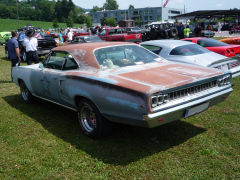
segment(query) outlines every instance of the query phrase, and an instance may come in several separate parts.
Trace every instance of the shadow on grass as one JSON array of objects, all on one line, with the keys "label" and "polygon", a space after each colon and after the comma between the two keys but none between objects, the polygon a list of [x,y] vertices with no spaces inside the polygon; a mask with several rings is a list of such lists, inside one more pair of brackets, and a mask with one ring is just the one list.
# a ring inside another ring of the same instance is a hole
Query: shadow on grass
[{"label": "shadow on grass", "polygon": [[0,80],[0,84],[9,83],[13,83],[13,81],[4,80]]},{"label": "shadow on grass", "polygon": [[183,143],[189,139],[205,131],[204,129],[182,121],[177,121],[155,128],[151,129],[120,125],[115,126],[112,135],[101,139],[93,140],[87,137],[80,132],[80,128],[77,121],[77,116],[75,112],[68,110],[54,104],[40,100],[33,104],[25,104],[19,95],[15,95],[11,96],[7,96],[3,98],[8,104],[40,123],[43,127],[56,136],[69,143],[76,148],[84,151],[95,158],[106,163],[117,165],[125,165],[160,152]]}]

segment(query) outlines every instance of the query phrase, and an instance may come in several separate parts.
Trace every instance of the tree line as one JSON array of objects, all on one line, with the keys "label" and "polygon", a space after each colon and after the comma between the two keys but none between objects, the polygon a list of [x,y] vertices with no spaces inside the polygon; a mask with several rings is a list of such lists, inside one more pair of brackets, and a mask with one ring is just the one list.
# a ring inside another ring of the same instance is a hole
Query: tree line
[{"label": "tree line", "polygon": [[[22,20],[31,20],[55,22],[55,23],[60,22],[65,22],[71,26],[75,23],[84,24],[86,22],[87,26],[91,26],[92,22],[90,17],[86,16],[81,8],[76,6],[72,1],[73,0],[59,0],[55,1],[55,0],[51,1],[47,0],[23,0],[18,2],[19,18]],[[15,19],[17,18],[17,5],[16,0],[0,0],[0,18],[4,18]]]}]

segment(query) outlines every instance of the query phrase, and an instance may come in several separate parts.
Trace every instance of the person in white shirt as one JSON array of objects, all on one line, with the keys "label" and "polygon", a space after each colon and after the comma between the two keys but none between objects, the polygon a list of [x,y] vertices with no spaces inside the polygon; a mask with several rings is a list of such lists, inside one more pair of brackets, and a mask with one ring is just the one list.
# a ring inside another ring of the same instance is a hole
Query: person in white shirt
[{"label": "person in white shirt", "polygon": [[31,65],[33,61],[36,65],[36,63],[39,63],[39,59],[37,51],[38,42],[36,38],[34,37],[33,36],[35,32],[32,30],[27,30],[25,34],[26,35],[24,40],[24,44],[23,42],[26,52],[26,60],[28,65]]},{"label": "person in white shirt", "polygon": [[68,42],[72,42],[72,40],[73,34],[71,30],[68,30],[67,36],[68,38]]}]

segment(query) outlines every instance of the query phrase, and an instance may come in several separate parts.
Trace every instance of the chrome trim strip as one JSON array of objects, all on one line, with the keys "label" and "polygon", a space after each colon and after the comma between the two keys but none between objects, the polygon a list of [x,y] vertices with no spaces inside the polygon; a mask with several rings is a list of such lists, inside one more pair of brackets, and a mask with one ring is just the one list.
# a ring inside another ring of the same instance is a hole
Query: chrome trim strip
[{"label": "chrome trim strip", "polygon": [[154,108],[153,109],[154,112],[158,111],[162,109],[164,110],[167,109],[172,108],[176,106],[180,105],[186,102],[186,103],[190,101],[192,101],[191,102],[202,98],[225,90],[226,89],[231,87],[231,84],[227,86],[217,87],[219,86],[212,87],[214,88],[204,90],[194,94],[190,94],[189,96],[184,96],[184,97],[172,100],[171,99],[168,103],[161,105],[160,105]]},{"label": "chrome trim strip", "polygon": [[239,76],[240,74],[240,72],[232,74],[232,76],[233,78]]},{"label": "chrome trim strip", "polygon": [[227,89],[218,93],[210,95],[211,96],[207,96],[198,100],[194,101],[178,106],[162,111],[151,114],[146,115],[145,114],[144,119],[149,120],[153,119],[154,118],[158,117],[162,115],[168,114],[172,112],[173,112],[190,107],[195,105],[200,104],[207,101],[219,96],[229,93],[234,90],[232,88],[228,88],[230,89]]},{"label": "chrome trim strip", "polygon": [[35,94],[31,94],[36,97],[44,100],[55,104],[63,107],[76,112],[78,111],[75,109],[61,104],[50,100],[39,96]]}]

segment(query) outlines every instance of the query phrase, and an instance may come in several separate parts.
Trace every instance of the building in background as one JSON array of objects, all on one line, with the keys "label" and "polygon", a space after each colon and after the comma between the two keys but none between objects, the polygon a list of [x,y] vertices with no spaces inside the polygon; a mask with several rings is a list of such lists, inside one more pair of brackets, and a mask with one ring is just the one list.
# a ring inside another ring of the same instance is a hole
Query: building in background
[{"label": "building in background", "polygon": [[162,21],[174,22],[175,20],[173,17],[177,15],[180,15],[184,13],[184,9],[178,9],[165,7],[147,7],[145,8],[138,8],[122,10],[112,10],[98,11],[94,13],[89,13],[90,17],[91,17],[94,24],[98,24],[100,23],[102,18],[108,18],[112,17],[116,19],[117,22],[124,20],[133,20],[135,21],[140,19],[141,25],[145,25],[151,23],[151,22]]}]

